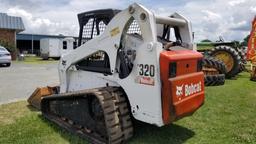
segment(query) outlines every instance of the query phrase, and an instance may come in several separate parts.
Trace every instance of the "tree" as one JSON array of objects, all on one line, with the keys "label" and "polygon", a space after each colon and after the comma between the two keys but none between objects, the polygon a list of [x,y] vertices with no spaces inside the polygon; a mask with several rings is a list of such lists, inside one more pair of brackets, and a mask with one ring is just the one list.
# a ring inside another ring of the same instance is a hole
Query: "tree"
[{"label": "tree", "polygon": [[247,46],[248,44],[248,40],[249,42],[250,35],[247,35],[243,40],[241,43],[241,46]]},{"label": "tree", "polygon": [[232,40],[234,41],[231,41],[233,47],[236,48],[240,47],[240,42],[236,40]]},{"label": "tree", "polygon": [[212,41],[208,39],[205,39],[200,42],[212,42]]},{"label": "tree", "polygon": [[15,45],[12,44],[2,40],[0,40],[0,46],[3,46],[4,47],[11,53],[13,61],[14,60],[16,60],[17,54],[17,50],[15,46]]},{"label": "tree", "polygon": [[16,51],[18,50],[14,47],[16,46],[3,40],[0,40],[0,45],[6,48],[9,52],[14,53],[18,52]]}]

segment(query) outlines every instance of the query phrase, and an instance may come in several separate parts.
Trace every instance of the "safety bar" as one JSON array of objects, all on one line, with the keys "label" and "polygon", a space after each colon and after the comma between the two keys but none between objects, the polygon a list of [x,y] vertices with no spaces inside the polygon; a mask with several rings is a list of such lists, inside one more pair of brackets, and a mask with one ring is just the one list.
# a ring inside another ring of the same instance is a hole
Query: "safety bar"
[{"label": "safety bar", "polygon": [[167,24],[173,26],[182,26],[186,25],[186,21],[183,19],[173,18],[169,17],[165,17],[157,15],[155,15],[157,25],[158,24]]}]

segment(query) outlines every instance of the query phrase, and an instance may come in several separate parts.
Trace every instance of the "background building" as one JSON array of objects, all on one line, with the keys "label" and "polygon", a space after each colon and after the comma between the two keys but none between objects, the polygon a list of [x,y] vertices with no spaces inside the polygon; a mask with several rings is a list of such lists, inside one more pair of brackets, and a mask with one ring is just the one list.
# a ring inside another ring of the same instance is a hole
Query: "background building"
[{"label": "background building", "polygon": [[[10,16],[5,13],[0,13],[0,45],[4,46],[5,47],[10,51],[12,52],[12,55],[15,60],[15,55],[18,53],[33,54],[40,55],[40,39],[45,38],[53,38],[64,39],[65,37],[69,37],[71,36],[57,35],[47,35],[37,34],[33,34],[19,33],[25,30],[25,28],[21,17]],[[74,37],[77,42],[77,36],[76,38]]]},{"label": "background building", "polygon": [[0,39],[1,43],[0,44],[3,43],[16,47],[16,34],[25,30],[25,28],[22,20],[21,17],[8,16],[6,13],[0,13]]},{"label": "background building", "polygon": [[45,38],[53,38],[62,39],[66,37],[62,35],[45,35],[35,34],[31,34],[19,33],[21,34],[17,34],[17,47],[20,52],[26,54],[34,54],[39,55],[40,49],[40,39]]},{"label": "background building", "polygon": [[16,59],[17,52],[16,45],[16,34],[25,30],[25,28],[22,20],[21,17],[8,16],[6,13],[0,13],[0,45],[1,45],[5,47],[10,51],[12,55],[12,59]]},{"label": "background building", "polygon": [[75,39],[76,42],[79,39],[76,37],[60,35],[51,35],[35,34],[31,34],[19,33],[21,34],[17,34],[17,49],[18,49],[20,53],[29,54],[33,54],[40,55],[40,40],[44,38],[47,38],[52,39],[50,38],[57,39],[63,39],[67,37],[71,37]]}]

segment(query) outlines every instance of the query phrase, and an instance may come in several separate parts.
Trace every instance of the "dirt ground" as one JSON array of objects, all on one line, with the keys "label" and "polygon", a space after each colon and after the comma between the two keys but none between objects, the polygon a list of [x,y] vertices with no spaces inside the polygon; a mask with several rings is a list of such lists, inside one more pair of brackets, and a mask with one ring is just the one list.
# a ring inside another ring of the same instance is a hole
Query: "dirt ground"
[{"label": "dirt ground", "polygon": [[57,63],[41,64],[30,64],[14,62],[15,63],[12,63],[11,67],[0,67],[0,104],[12,102],[14,101],[27,99],[32,93],[35,89],[37,87],[51,85],[57,85],[59,82]]}]

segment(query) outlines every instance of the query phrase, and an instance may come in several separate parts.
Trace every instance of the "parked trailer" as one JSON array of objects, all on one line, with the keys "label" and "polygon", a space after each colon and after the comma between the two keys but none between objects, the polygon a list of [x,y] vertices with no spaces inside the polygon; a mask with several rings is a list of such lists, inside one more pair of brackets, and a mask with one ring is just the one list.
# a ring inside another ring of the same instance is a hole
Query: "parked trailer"
[{"label": "parked trailer", "polygon": [[67,54],[72,51],[72,50],[76,48],[76,44],[77,45],[75,40],[73,39],[75,38],[69,37],[63,39],[60,47],[61,53],[61,55],[63,55]]},{"label": "parked trailer", "polygon": [[42,59],[47,60],[50,58],[57,59],[59,59],[61,55],[60,46],[60,45],[62,41],[61,39],[53,38],[45,38],[40,40],[40,57],[41,55]]},{"label": "parked trailer", "polygon": [[40,42],[40,49],[41,57],[45,60],[49,60],[47,59],[52,58],[58,60],[61,56],[61,55],[69,53],[71,51],[76,48],[76,44],[75,40],[71,37],[66,37],[68,38],[61,39],[53,38],[49,38],[41,39]]}]

